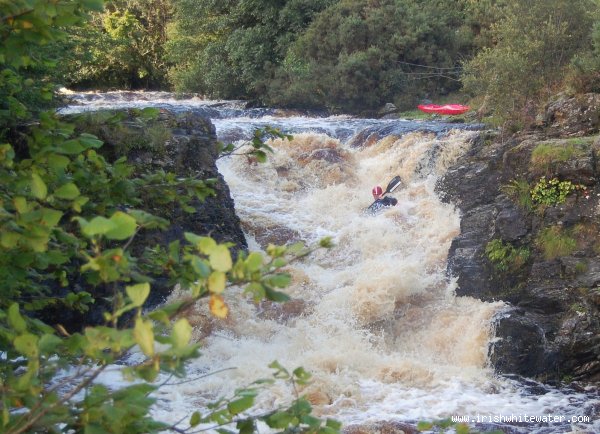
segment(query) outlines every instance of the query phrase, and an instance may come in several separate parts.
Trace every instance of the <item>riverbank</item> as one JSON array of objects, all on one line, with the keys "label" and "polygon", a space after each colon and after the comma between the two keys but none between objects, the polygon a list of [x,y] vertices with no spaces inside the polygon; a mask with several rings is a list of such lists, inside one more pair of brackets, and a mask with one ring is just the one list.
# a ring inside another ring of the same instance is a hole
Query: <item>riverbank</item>
[{"label": "riverbank", "polygon": [[594,382],[600,378],[600,259],[599,216],[600,194],[598,156],[600,149],[597,95],[581,98],[565,99],[550,106],[537,129],[507,137],[497,133],[482,135],[466,156],[450,169],[437,188],[462,210],[461,234],[454,240],[450,249],[448,272],[458,277],[457,294],[473,296],[483,300],[505,301],[511,306],[511,310],[497,320],[496,340],[490,351],[491,362],[499,373],[516,374],[557,384],[575,381]]}]

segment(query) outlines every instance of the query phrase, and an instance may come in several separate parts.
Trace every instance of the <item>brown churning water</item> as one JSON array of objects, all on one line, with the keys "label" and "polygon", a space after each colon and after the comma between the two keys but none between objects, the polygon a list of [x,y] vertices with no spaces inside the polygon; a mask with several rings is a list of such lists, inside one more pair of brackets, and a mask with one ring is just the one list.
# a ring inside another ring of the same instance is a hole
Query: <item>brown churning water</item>
[{"label": "brown churning water", "polygon": [[[495,315],[502,314],[503,306],[454,295],[455,281],[446,274],[447,253],[452,240],[460,231],[460,214],[451,204],[443,203],[435,192],[435,181],[469,149],[478,132],[457,130],[441,133],[433,123],[423,129],[423,122],[360,120],[345,117],[319,118],[271,116],[268,110],[250,115],[240,103],[177,100],[171,95],[146,93],[139,97],[131,93],[75,95],[81,105],[67,108],[64,113],[113,107],[159,105],[178,110],[203,110],[208,114],[224,109],[214,121],[219,137],[243,136],[257,126],[269,124],[294,132],[294,140],[272,142],[275,151],[266,164],[251,164],[243,156],[221,160],[219,167],[230,188],[252,250],[260,250],[270,242],[282,244],[300,240],[310,243],[331,235],[336,245],[334,249],[319,252],[289,269],[294,281],[287,291],[294,300],[281,306],[267,303],[255,305],[236,289],[227,298],[231,313],[227,321],[212,320],[201,302],[189,319],[195,327],[195,336],[203,345],[201,358],[189,364],[189,378],[233,367],[202,379],[159,389],[154,414],[162,420],[177,422],[219,396],[231,396],[237,388],[247,386],[256,379],[270,377],[269,363],[275,359],[289,370],[301,366],[313,373],[313,383],[301,391],[312,403],[317,415],[335,417],[347,423],[391,420],[418,421],[460,416],[561,415],[582,415],[584,410],[598,402],[585,393],[538,387],[535,395],[521,382],[495,376],[486,363]],[[375,185],[385,186],[394,175],[401,175],[404,185],[393,193],[399,204],[372,216],[363,212],[372,201],[371,188]],[[289,385],[277,384],[258,397],[259,412],[287,404],[293,395]],[[371,122],[375,128],[401,126],[359,148],[349,146]],[[522,432],[566,432],[572,425],[544,426],[523,426]],[[102,380],[118,386],[119,380],[109,376]],[[600,431],[597,423],[587,432]]]}]

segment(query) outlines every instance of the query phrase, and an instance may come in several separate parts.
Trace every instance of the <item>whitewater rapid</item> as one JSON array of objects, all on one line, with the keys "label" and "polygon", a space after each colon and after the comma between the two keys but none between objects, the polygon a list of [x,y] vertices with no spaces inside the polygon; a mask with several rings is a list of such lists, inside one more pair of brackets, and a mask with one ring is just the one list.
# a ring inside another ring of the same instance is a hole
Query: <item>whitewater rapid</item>
[{"label": "whitewater rapid", "polygon": [[[562,390],[494,375],[488,361],[495,317],[503,314],[504,305],[455,296],[455,280],[446,273],[447,254],[452,239],[460,233],[460,214],[453,205],[442,201],[435,190],[437,180],[470,148],[479,133],[459,125],[399,120],[369,120],[341,117],[279,116],[274,110],[247,111],[238,103],[175,100],[161,93],[160,97],[128,100],[137,106],[156,105],[181,111],[198,110],[211,115],[220,139],[227,141],[249,138],[254,128],[271,124],[295,135],[292,141],[278,139],[270,144],[276,150],[263,165],[237,155],[219,160],[219,169],[228,184],[251,250],[264,250],[268,244],[301,241],[310,244],[327,235],[333,239],[335,248],[319,251],[289,268],[293,282],[286,290],[293,300],[281,306],[266,302],[254,304],[237,289],[225,297],[231,312],[224,322],[211,318],[202,302],[188,318],[202,347],[202,356],[188,365],[190,378],[232,367],[197,381],[159,389],[155,417],[175,423],[220,396],[231,396],[237,389],[272,374],[268,366],[274,360],[291,370],[301,365],[313,374],[313,382],[301,391],[313,405],[316,415],[336,418],[347,424],[395,420],[413,422],[461,416],[557,415],[578,416],[591,413],[598,402],[584,391]],[[394,175],[400,175],[404,185],[393,194],[399,204],[374,216],[363,212],[372,201],[370,190],[376,183],[384,187]],[[517,424],[510,432],[599,432],[599,423]],[[293,395],[289,384],[277,383],[258,397],[258,412],[287,404]],[[112,104],[97,96],[82,98],[73,111]]]}]

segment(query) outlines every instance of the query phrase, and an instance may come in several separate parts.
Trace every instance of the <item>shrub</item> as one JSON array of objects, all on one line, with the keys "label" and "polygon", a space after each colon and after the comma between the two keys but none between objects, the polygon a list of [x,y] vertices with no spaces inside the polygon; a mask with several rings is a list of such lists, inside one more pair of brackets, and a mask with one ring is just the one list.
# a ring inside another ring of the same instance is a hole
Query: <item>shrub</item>
[{"label": "shrub", "polygon": [[568,195],[572,192],[586,188],[582,185],[578,184],[574,184],[570,181],[561,181],[555,178],[548,180],[544,177],[542,177],[531,190],[531,199],[533,203],[548,206],[553,206],[564,203]]},{"label": "shrub", "polygon": [[575,239],[569,236],[561,226],[552,226],[542,230],[536,237],[536,244],[541,250],[545,259],[550,260],[569,255],[575,251],[577,247],[577,243]]},{"label": "shrub", "polygon": [[106,144],[110,145],[111,151],[117,156],[126,155],[132,150],[148,150],[157,155],[165,153],[165,143],[172,138],[172,129],[163,122],[157,122],[160,111],[155,108],[149,107],[142,109],[130,109],[126,111],[105,110],[91,113],[88,112],[72,116],[77,131],[84,131],[95,135],[102,139]]},{"label": "shrub", "polygon": [[463,77],[463,84],[468,91],[478,95],[487,95],[490,111],[506,120],[520,117],[530,122],[535,118],[535,102],[543,100],[552,93],[564,77],[566,67],[574,56],[583,48],[587,48],[592,24],[592,14],[589,12],[598,9],[592,0],[556,0],[538,1],[506,0],[495,4],[502,5],[490,26],[490,31],[486,33],[490,45],[479,51],[474,58],[466,62]]},{"label": "shrub", "polygon": [[526,263],[530,256],[530,252],[528,248],[524,247],[515,248],[512,244],[503,242],[499,239],[494,239],[486,244],[485,252],[488,259],[495,267],[498,271],[515,271],[521,268]]}]

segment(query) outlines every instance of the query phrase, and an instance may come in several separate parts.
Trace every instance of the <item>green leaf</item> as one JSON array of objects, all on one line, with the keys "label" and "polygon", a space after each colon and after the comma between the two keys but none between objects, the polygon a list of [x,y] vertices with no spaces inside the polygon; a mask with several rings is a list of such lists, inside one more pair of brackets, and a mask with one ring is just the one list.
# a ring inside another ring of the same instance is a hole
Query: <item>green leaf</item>
[{"label": "green leaf", "polygon": [[78,221],[82,229],[82,233],[90,239],[96,235],[103,235],[109,231],[115,228],[115,223],[107,218],[100,216],[96,216],[89,222],[83,218],[77,216],[74,220]]},{"label": "green leaf", "polygon": [[131,209],[133,210],[128,210],[128,214],[135,218],[136,221],[139,225],[149,229],[158,228],[167,228],[169,223],[168,220],[158,217],[145,211],[141,210]]},{"label": "green leaf", "polygon": [[174,324],[172,334],[172,338],[173,346],[178,349],[187,346],[191,338],[192,334],[192,328],[187,319],[181,318]]},{"label": "green leaf", "polygon": [[20,234],[13,232],[2,232],[0,235],[0,245],[5,248],[8,249],[14,248],[17,244],[21,236]]},{"label": "green leaf", "polygon": [[141,307],[146,300],[150,292],[150,283],[139,283],[139,284],[128,286],[127,285],[125,289],[127,294],[131,300],[133,304],[137,307]]},{"label": "green leaf", "polygon": [[54,209],[46,208],[42,208],[41,213],[42,211],[42,218],[40,223],[45,226],[52,228],[56,226],[59,222],[63,214],[62,212]]},{"label": "green leaf", "polygon": [[290,297],[286,294],[282,292],[276,291],[272,289],[267,286],[264,287],[267,299],[278,302],[285,302],[290,300]]},{"label": "green leaf", "polygon": [[39,199],[45,199],[47,195],[47,186],[41,178],[37,173],[32,173],[32,180],[30,185],[33,196]]},{"label": "green leaf", "polygon": [[224,245],[219,245],[214,247],[209,254],[209,261],[212,268],[218,271],[226,272],[230,270],[232,266],[232,260],[231,255],[228,248]]},{"label": "green leaf", "polygon": [[184,234],[186,240],[195,245],[196,248],[201,252],[209,256],[213,249],[217,248],[217,244],[213,238],[200,236],[189,232]]},{"label": "green leaf", "polygon": [[26,213],[29,209],[29,207],[25,198],[20,196],[13,198],[13,200],[14,206],[18,213],[22,214]]},{"label": "green leaf", "polygon": [[149,317],[154,320],[162,323],[167,326],[170,324],[170,319],[166,312],[162,310],[157,310],[148,314]]},{"label": "green leaf", "polygon": [[44,334],[41,338],[39,342],[39,347],[41,352],[45,354],[49,354],[54,352],[57,347],[62,343],[62,339],[55,335],[51,334]]},{"label": "green leaf", "polygon": [[134,338],[136,342],[139,346],[142,351],[146,356],[151,357],[154,355],[154,335],[153,326],[151,321],[145,321],[141,318],[137,318],[136,321],[133,333]]},{"label": "green leaf", "polygon": [[72,140],[68,140],[62,143],[56,151],[63,154],[72,155],[79,154],[86,149],[83,147],[79,140],[73,139]]},{"label": "green leaf", "polygon": [[18,304],[14,303],[8,308],[8,321],[10,325],[15,331],[20,333],[25,332],[27,328],[26,323],[24,319],[19,312],[19,308]]},{"label": "green leaf", "polygon": [[86,148],[100,148],[103,144],[103,142],[93,135],[85,133],[84,133],[80,135],[79,140]]},{"label": "green leaf", "polygon": [[69,182],[69,183],[63,185],[53,192],[55,196],[61,199],[71,200],[74,199],[80,195],[80,192],[77,186],[73,183]]},{"label": "green leaf", "polygon": [[224,291],[226,284],[226,274],[220,271],[215,271],[211,273],[208,279],[208,287],[209,291],[216,294],[220,294]]},{"label": "green leaf", "polygon": [[265,421],[269,427],[277,429],[283,429],[288,427],[292,421],[293,417],[292,415],[286,412],[281,411],[279,412],[275,412],[265,419]]},{"label": "green leaf", "polygon": [[254,152],[253,153],[255,157],[258,162],[263,163],[267,161],[267,156],[265,152],[260,150]]},{"label": "green leaf", "polygon": [[260,253],[256,252],[251,252],[248,256],[245,262],[248,271],[252,272],[257,271],[262,267],[263,261],[263,257]]},{"label": "green leaf", "polygon": [[17,351],[27,357],[34,358],[39,355],[38,344],[38,340],[37,336],[29,333],[24,334],[19,336],[14,339],[13,343]]},{"label": "green leaf", "polygon": [[246,396],[239,399],[230,402],[227,406],[228,410],[232,415],[236,415],[250,408],[254,403],[254,397],[250,396]]},{"label": "green leaf", "polygon": [[176,263],[179,263],[180,259],[180,241],[178,240],[174,240],[176,241],[170,242],[168,247],[169,253],[169,258]]},{"label": "green leaf", "polygon": [[192,415],[189,422],[190,426],[193,427],[198,426],[201,421],[201,417],[200,413],[196,411]]},{"label": "green leaf", "polygon": [[258,282],[252,282],[245,288],[245,292],[249,292],[249,293],[253,294],[253,298],[255,302],[258,302],[265,298],[266,294],[264,285]]},{"label": "green leaf", "polygon": [[237,422],[236,427],[238,430],[239,434],[252,434],[255,432],[257,432],[254,419],[250,418],[249,418]]},{"label": "green leaf", "polygon": [[206,260],[204,260],[194,254],[190,259],[190,263],[195,272],[201,277],[205,278],[209,276],[211,272],[211,270]]},{"label": "green leaf", "polygon": [[47,158],[49,167],[51,168],[55,171],[59,171],[63,170],[68,166],[70,162],[69,158],[62,155],[54,154],[50,154]]},{"label": "green leaf", "polygon": [[114,227],[105,232],[105,236],[109,239],[118,240],[124,240],[130,238],[135,232],[137,225],[135,218],[127,214],[120,211],[116,211],[111,217],[110,220],[114,225]]},{"label": "green leaf", "polygon": [[280,273],[275,275],[271,276],[267,279],[268,283],[269,283],[274,286],[280,288],[284,288],[288,286],[291,280],[291,276],[289,274],[285,273]]}]

